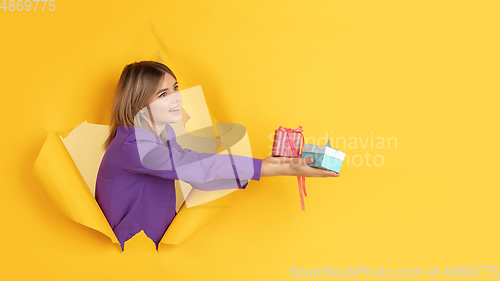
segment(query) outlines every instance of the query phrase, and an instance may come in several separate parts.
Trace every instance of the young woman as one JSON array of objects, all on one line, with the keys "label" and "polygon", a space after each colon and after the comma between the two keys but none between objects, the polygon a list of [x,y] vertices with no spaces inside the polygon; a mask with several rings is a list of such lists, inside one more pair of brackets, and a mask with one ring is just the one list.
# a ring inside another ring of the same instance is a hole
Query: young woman
[{"label": "young woman", "polygon": [[181,121],[181,111],[182,99],[174,73],[162,63],[151,61],[142,61],[126,65],[122,72],[114,96],[109,137],[103,145],[106,150],[99,168],[97,177],[95,197],[118,239],[123,252],[125,242],[142,230],[155,242],[157,251],[160,241],[176,214],[175,180],[184,180],[200,190],[245,189],[250,179],[259,181],[261,177],[276,176],[339,177],[337,173],[308,166],[312,159],[277,157],[270,156],[262,159],[234,155],[211,153],[201,153],[183,148],[176,142],[174,129],[168,124]]}]

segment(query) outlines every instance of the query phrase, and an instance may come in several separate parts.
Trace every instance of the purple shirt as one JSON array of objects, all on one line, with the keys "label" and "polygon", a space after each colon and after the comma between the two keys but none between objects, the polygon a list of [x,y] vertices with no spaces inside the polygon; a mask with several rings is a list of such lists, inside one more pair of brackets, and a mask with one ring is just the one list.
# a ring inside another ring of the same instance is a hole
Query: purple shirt
[{"label": "purple shirt", "polygon": [[105,152],[99,168],[96,183],[95,197],[117,238],[123,251],[125,242],[143,229],[145,234],[154,241],[157,250],[160,241],[176,214],[175,180],[182,180],[201,190],[240,189],[245,189],[247,184],[241,185],[240,180],[260,180],[262,159],[253,158],[235,155],[211,153],[200,153],[188,149],[184,149],[175,141],[175,131],[167,124],[168,140],[166,144],[156,135],[142,128],[119,126],[116,135]]}]

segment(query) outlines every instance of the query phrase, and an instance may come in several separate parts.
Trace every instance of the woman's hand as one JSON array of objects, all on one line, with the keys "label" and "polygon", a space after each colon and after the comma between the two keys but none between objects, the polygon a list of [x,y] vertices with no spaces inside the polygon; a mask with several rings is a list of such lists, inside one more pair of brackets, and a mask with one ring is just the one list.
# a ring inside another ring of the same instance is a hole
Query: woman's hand
[{"label": "woman's hand", "polygon": [[261,171],[261,177],[270,176],[294,176],[317,177],[339,177],[339,174],[335,172],[327,170],[312,167],[307,165],[307,163],[313,163],[313,157],[301,158],[297,158],[279,157],[269,156],[263,159]]}]

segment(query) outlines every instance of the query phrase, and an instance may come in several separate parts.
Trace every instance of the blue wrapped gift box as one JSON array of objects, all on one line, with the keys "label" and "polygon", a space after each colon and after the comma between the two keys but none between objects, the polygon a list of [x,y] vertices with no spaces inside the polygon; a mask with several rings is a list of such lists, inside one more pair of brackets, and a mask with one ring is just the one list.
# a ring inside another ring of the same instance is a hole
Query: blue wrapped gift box
[{"label": "blue wrapped gift box", "polygon": [[343,162],[345,158],[346,154],[331,147],[330,145],[330,141],[328,141],[326,146],[313,145],[309,144],[304,144],[301,158],[311,157],[315,160],[311,163],[307,164],[307,165],[318,168],[330,170],[339,173]]}]

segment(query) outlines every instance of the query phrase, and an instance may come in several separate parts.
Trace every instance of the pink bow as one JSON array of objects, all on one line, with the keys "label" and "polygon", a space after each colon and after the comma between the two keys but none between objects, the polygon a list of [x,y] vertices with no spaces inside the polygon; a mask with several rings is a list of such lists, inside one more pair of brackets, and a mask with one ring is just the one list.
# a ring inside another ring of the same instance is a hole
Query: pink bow
[{"label": "pink bow", "polygon": [[[302,156],[302,150],[304,143],[303,129],[300,125],[297,129],[286,128],[282,126],[280,126],[278,130],[278,131],[282,131],[287,133],[288,137],[287,150],[286,156],[288,157],[289,153],[287,152],[291,152],[291,157],[293,158],[297,157]],[[303,176],[297,176],[298,183],[299,187],[299,191],[301,202],[302,210],[305,211],[304,195],[305,196],[307,196],[305,185],[305,177]],[[296,132],[301,134],[302,138],[302,140],[300,148],[300,153],[297,153],[295,146],[295,136],[292,132]]]}]

